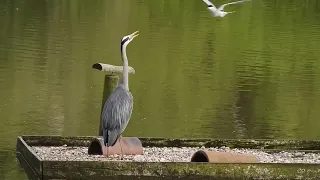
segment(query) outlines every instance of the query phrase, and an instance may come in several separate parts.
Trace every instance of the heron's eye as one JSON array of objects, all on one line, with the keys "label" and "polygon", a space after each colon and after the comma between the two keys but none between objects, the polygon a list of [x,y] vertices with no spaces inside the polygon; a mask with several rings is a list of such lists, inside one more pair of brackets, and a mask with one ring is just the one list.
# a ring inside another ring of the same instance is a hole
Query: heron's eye
[{"label": "heron's eye", "polygon": [[127,37],[122,41],[125,42],[131,38]]},{"label": "heron's eye", "polygon": [[129,37],[126,37],[122,39],[121,44],[122,45],[127,41],[129,40]]}]

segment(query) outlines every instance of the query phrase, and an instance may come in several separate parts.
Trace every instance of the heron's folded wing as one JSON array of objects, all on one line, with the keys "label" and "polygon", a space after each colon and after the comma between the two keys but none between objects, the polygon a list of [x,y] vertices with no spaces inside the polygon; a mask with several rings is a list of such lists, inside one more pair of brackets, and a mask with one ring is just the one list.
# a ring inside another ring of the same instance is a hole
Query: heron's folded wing
[{"label": "heron's folded wing", "polygon": [[120,135],[119,129],[107,130],[106,128],[103,132],[103,136],[105,144],[105,145],[109,146],[113,146],[116,142]]},{"label": "heron's folded wing", "polygon": [[120,135],[126,127],[131,116],[133,105],[133,99],[131,93],[126,91],[122,89],[116,89],[110,96],[107,101],[105,105],[102,113],[103,129],[105,130],[112,131],[120,133],[118,134]]}]

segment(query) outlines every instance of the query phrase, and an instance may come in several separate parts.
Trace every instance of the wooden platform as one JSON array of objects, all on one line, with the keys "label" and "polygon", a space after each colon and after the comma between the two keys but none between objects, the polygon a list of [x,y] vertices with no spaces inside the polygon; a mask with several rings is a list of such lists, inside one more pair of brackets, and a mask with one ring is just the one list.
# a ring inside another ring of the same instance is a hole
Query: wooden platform
[{"label": "wooden platform", "polygon": [[[128,179],[228,179],[318,179],[320,176],[320,164],[291,164],[287,163],[283,164],[267,163],[237,164],[224,164],[178,162],[133,162],[111,161],[47,161],[43,160],[32,150],[31,146],[61,146],[66,144],[68,146],[84,146],[88,147],[93,137],[73,137],[51,136],[19,136],[17,140],[16,155],[21,165],[25,170],[30,179]],[[320,152],[320,141],[316,140],[261,140],[239,139],[173,139],[151,138],[139,138],[144,146],[165,147],[219,147],[226,146],[232,148],[241,148],[264,149],[264,151],[295,150],[306,152]]]}]

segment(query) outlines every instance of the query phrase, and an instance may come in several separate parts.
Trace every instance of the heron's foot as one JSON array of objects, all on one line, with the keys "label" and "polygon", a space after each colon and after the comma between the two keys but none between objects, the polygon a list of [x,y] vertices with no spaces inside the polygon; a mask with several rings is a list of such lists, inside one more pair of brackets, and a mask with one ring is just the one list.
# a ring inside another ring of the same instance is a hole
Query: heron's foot
[{"label": "heron's foot", "polygon": [[106,147],[107,151],[106,157],[108,158],[109,156],[109,147]]},{"label": "heron's foot", "polygon": [[120,160],[123,160],[124,159],[122,146],[121,143],[120,138],[121,140],[121,134],[119,140],[118,138],[119,141],[121,153],[120,158]]},{"label": "heron's foot", "polygon": [[120,160],[124,160],[124,158],[123,154],[120,154],[119,158],[120,156]]}]

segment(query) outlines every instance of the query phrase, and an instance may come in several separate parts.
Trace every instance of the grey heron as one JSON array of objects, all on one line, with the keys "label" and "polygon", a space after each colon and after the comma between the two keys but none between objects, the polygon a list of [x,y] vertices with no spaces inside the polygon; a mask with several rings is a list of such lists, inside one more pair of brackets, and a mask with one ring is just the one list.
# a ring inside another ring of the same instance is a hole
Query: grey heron
[{"label": "grey heron", "polygon": [[227,15],[228,14],[233,13],[236,11],[228,12],[224,11],[225,6],[229,5],[234,4],[242,3],[246,1],[251,1],[249,0],[244,0],[232,2],[224,4],[217,8],[213,3],[208,0],[203,0],[208,6],[208,8],[211,13],[214,17],[223,17]]},{"label": "grey heron", "polygon": [[137,31],[129,35],[123,37],[120,44],[122,61],[123,63],[123,68],[122,77],[118,85],[114,91],[110,95],[106,101],[104,105],[101,117],[102,124],[101,128],[103,133],[104,145],[107,146],[107,157],[108,155],[108,147],[116,145],[117,140],[119,140],[121,151],[121,158],[123,158],[122,146],[121,145],[120,140],[122,132],[124,131],[130,119],[132,113],[133,105],[133,96],[129,90],[128,75],[128,59],[126,54],[126,50],[127,46],[133,39],[139,35]]}]

